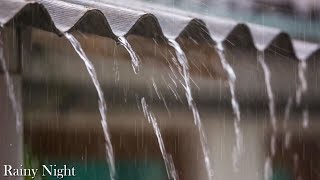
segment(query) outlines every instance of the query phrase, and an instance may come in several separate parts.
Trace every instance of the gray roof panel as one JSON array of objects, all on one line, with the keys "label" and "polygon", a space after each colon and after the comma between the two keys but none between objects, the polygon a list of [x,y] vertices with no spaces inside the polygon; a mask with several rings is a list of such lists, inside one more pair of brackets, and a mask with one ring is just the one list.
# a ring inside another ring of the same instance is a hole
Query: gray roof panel
[{"label": "gray roof panel", "polygon": [[288,34],[277,29],[257,25],[240,23],[230,20],[211,17],[205,17],[184,12],[177,11],[173,12],[168,10],[142,8],[136,7],[124,7],[109,3],[98,3],[90,1],[74,0],[40,0],[36,2],[23,0],[0,0],[0,24],[5,25],[10,25],[10,23],[21,23],[56,33],[56,34],[61,35],[66,32],[71,32],[77,30],[111,38],[117,41],[117,36],[127,36],[131,34],[135,34],[149,37],[166,39],[173,38],[186,37],[215,44],[220,41],[228,41],[229,38],[236,37],[240,41],[252,45],[260,51],[271,48],[284,49],[288,55],[292,55],[298,59],[307,59],[319,53],[319,45],[300,41],[292,40]]}]

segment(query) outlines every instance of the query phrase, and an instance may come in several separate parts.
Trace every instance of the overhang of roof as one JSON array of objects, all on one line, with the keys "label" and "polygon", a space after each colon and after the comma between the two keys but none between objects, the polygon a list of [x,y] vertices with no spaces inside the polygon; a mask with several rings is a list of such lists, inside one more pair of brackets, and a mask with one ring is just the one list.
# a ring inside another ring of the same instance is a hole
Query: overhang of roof
[{"label": "overhang of roof", "polygon": [[206,42],[213,45],[219,42],[225,42],[235,37],[239,40],[253,46],[258,50],[262,51],[272,47],[277,47],[284,50],[296,59],[302,60],[306,60],[320,55],[320,47],[316,44],[294,40],[286,33],[280,30],[268,27],[257,25],[244,23],[240,23],[230,20],[212,17],[206,17],[194,14],[188,14],[185,12],[165,10],[161,9],[126,6],[120,6],[112,3],[104,2],[106,3],[81,0],[40,0],[36,1],[24,0],[2,0],[0,3],[0,24],[3,26],[9,26],[13,24],[22,24],[38,28],[55,33],[60,36],[67,32],[78,31],[111,38],[117,41],[118,36],[128,36],[132,34],[148,37],[166,40],[180,38],[191,38],[198,41]]}]

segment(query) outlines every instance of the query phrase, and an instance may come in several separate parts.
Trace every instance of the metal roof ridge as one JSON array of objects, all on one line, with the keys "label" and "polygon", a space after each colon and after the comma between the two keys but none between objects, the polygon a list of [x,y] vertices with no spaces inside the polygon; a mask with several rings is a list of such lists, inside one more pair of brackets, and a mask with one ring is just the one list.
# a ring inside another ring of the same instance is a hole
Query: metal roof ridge
[{"label": "metal roof ridge", "polygon": [[184,37],[188,37],[209,43],[214,45],[219,42],[225,43],[232,37],[240,36],[245,37],[239,40],[253,45],[257,50],[262,51],[274,47],[278,47],[285,50],[296,59],[305,60],[320,55],[320,48],[318,44],[298,41],[291,38],[289,34],[278,29],[247,23],[241,23],[231,20],[205,16],[199,17],[194,13],[184,16],[180,13],[174,14],[174,12],[164,11],[153,9],[149,12],[146,10],[139,10],[136,8],[117,7],[114,3],[110,4],[106,3],[91,3],[87,1],[71,0],[58,0],[53,1],[49,0],[32,1],[18,0],[2,0],[0,3],[0,23],[4,25],[8,25],[13,22],[32,26],[49,31],[53,32],[61,36],[63,33],[70,32],[77,30],[111,38],[118,42],[117,36],[127,36],[134,34],[156,38],[168,39]]}]

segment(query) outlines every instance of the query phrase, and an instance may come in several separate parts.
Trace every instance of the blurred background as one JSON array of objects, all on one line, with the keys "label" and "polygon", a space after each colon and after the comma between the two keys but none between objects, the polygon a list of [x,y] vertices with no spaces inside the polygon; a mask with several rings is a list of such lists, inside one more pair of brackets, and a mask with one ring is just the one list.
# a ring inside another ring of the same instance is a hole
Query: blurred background
[{"label": "blurred background", "polygon": [[[159,125],[166,149],[171,156],[176,167],[180,180],[207,179],[199,137],[199,133],[194,124],[192,112],[189,110],[183,87],[179,81],[173,81],[174,71],[169,68],[176,51],[165,43],[147,38],[131,35],[127,38],[142,63],[139,74],[135,74],[132,69],[130,56],[124,48],[111,39],[77,32],[72,33],[80,42],[84,50],[95,66],[107,103],[107,115],[116,161],[117,172],[120,180],[164,180],[168,178],[156,136],[151,125],[144,116],[141,104],[141,98],[145,98]],[[31,39],[29,57],[22,62],[22,99],[24,118],[24,148],[25,166],[38,167],[42,164],[70,165],[76,167],[78,173],[76,177],[64,179],[100,180],[109,178],[103,133],[100,122],[97,93],[82,61],[67,40],[52,33],[31,27]],[[268,102],[268,97],[263,70],[257,61],[257,50],[247,44],[248,37],[238,34],[230,38],[226,44],[226,58],[233,68],[237,77],[236,86],[236,96],[239,101],[241,114],[240,128],[243,136],[243,148],[237,165],[238,171],[233,168],[233,148],[236,142],[234,127],[234,116],[231,105],[231,97],[226,76],[214,47],[188,39],[177,39],[185,53],[190,64],[192,92],[202,119],[215,174],[214,179],[221,180],[225,179],[252,180],[264,179],[266,157],[270,156],[271,129]],[[320,97],[319,91],[320,77],[318,70],[320,57],[316,56],[308,60],[308,70],[306,74],[308,90],[302,101],[303,107],[307,107],[307,113],[295,103],[295,94],[299,83],[298,60],[285,54],[283,49],[274,47],[265,52],[265,60],[270,69],[272,90],[274,94],[278,130],[276,134],[276,153],[272,160],[273,173],[269,180],[311,180],[320,179],[320,125],[319,118]],[[174,8],[207,16],[232,19],[242,22],[257,23],[265,26],[279,28],[289,33],[292,37],[305,41],[318,43],[320,39],[320,0],[314,0],[194,0],[165,0],[159,1],[151,1],[113,2],[126,6],[133,4],[162,9]],[[44,177],[49,180],[55,177]]]}]

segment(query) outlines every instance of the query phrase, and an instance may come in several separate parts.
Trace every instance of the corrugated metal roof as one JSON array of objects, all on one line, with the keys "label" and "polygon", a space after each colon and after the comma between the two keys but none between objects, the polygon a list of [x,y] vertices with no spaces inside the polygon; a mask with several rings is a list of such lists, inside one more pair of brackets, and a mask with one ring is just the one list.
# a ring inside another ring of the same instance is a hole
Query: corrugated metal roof
[{"label": "corrugated metal roof", "polygon": [[277,29],[257,25],[240,23],[231,20],[209,17],[199,16],[195,14],[188,14],[185,12],[165,10],[161,10],[156,8],[134,7],[130,6],[123,7],[115,4],[80,0],[41,0],[37,1],[19,0],[2,0],[0,3],[0,23],[3,25],[9,25],[13,23],[21,23],[56,33],[56,34],[61,35],[66,32],[71,32],[75,30],[79,30],[83,32],[90,33],[111,38],[117,41],[117,36],[127,36],[131,34],[164,39],[186,37],[207,42],[214,45],[217,41],[226,41],[236,37],[237,39],[253,46],[259,50],[263,50],[276,47],[283,50],[298,59],[308,59],[320,54],[320,50],[319,45],[295,40],[291,39],[288,34]]}]

